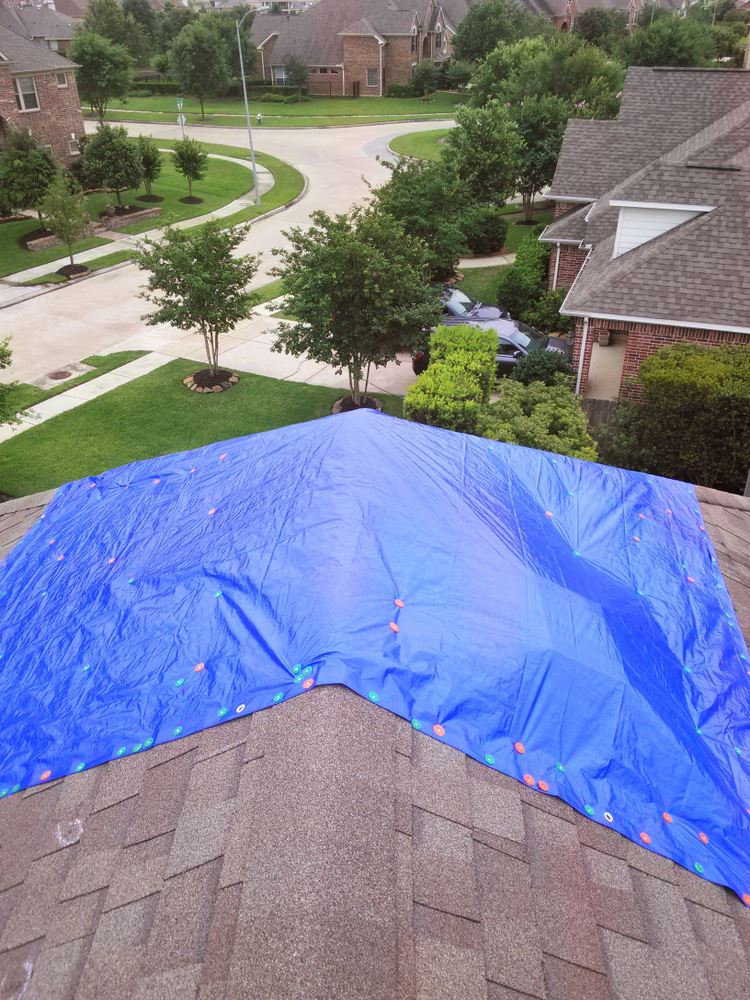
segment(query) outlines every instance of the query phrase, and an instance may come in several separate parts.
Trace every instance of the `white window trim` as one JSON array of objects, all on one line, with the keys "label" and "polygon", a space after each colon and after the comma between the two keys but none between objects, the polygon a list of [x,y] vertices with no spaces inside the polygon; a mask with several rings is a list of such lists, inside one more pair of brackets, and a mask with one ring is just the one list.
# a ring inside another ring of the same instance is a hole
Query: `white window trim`
[{"label": "white window trim", "polygon": [[[379,71],[378,67],[366,67],[366,84],[367,88],[371,89],[379,87],[378,75],[379,77]],[[375,78],[375,83],[370,83],[370,74],[374,74]]]},{"label": "white window trim", "polygon": [[705,212],[713,210],[715,206],[674,203],[646,202],[619,200],[610,200],[609,205],[615,207],[653,209],[665,210],[686,211]]},{"label": "white window trim", "polygon": [[[68,78],[66,72],[56,72],[56,81],[57,89],[68,89],[69,87]],[[60,84],[60,80],[61,76],[64,80],[64,83]]]},{"label": "white window trim", "polygon": [[[14,78],[14,87],[18,100],[21,105],[19,112],[21,114],[39,111],[41,106],[35,79],[33,75],[20,75]],[[31,79],[36,100],[36,107],[30,108],[25,108],[25,96],[21,90],[19,82],[23,79]]]}]

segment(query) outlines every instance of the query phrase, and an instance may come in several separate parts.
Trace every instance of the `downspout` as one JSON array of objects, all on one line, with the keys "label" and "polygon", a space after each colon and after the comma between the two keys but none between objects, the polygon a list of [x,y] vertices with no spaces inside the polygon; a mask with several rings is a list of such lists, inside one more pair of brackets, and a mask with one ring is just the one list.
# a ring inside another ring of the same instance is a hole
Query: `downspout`
[{"label": "downspout", "polygon": [[379,43],[379,96],[383,98],[383,51],[384,45],[383,43]]},{"label": "downspout", "polygon": [[344,63],[340,64],[342,80],[342,96],[346,96],[345,72]]},{"label": "downspout", "polygon": [[581,386],[586,349],[587,345],[589,324],[589,317],[585,316],[583,320],[583,328],[581,346],[576,379],[575,394],[576,396],[580,395]]},{"label": "downspout", "polygon": [[262,78],[265,83],[265,70],[264,55],[264,51],[262,47],[259,50],[261,55],[262,69]]},{"label": "downspout", "polygon": [[561,245],[558,241],[557,245],[553,276],[552,291],[557,289],[558,274],[561,250]]}]

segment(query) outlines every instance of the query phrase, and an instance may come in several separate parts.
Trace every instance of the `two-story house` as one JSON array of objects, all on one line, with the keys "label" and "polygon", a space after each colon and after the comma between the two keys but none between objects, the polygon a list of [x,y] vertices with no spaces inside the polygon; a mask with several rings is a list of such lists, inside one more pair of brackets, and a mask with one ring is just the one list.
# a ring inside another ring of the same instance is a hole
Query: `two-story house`
[{"label": "two-story house", "polygon": [[48,147],[61,164],[69,165],[79,152],[79,140],[85,134],[75,76],[75,64],[63,56],[44,45],[35,43],[0,24],[0,143],[4,132],[10,127],[23,128],[35,136],[41,144]]},{"label": "two-story house", "polygon": [[556,217],[539,238],[551,244],[549,288],[570,288],[560,311],[576,318],[574,354],[577,392],[585,393],[588,382],[601,383],[596,365],[612,368],[611,343],[619,344],[619,367],[613,393],[638,394],[636,379],[641,361],[661,347],[684,339],[707,345],[750,344],[750,75],[747,71],[631,67],[628,71],[619,116],[611,121],[573,119],[568,124],[549,197],[557,202]]}]

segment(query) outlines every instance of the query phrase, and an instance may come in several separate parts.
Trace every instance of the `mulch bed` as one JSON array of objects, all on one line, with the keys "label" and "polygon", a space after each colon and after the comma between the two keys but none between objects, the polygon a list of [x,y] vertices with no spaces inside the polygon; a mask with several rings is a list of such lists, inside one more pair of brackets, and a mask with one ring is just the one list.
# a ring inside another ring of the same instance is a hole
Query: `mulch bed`
[{"label": "mulch bed", "polygon": [[165,199],[161,196],[154,194],[149,195],[138,196],[136,200],[140,202],[150,204],[162,202]]},{"label": "mulch bed", "polygon": [[44,228],[39,228],[28,233],[18,238],[17,243],[24,249],[28,249],[28,243],[40,239],[54,236],[51,230]]},{"label": "mulch bed", "polygon": [[90,272],[90,268],[82,264],[67,264],[60,268],[56,272],[57,274],[68,278],[74,278]]},{"label": "mulch bed", "polygon": [[215,375],[208,369],[203,369],[183,379],[183,384],[192,391],[203,393],[220,392],[228,390],[239,381],[239,376],[229,370],[219,369]]},{"label": "mulch bed", "polygon": [[380,410],[382,409],[382,403],[373,397],[366,396],[357,407],[351,396],[346,396],[336,402],[333,407],[333,413],[343,413],[366,408]]},{"label": "mulch bed", "polygon": [[[114,215],[117,217],[123,217],[143,210],[141,206],[137,205],[118,205],[114,207]],[[103,210],[99,215],[100,218],[105,218],[110,214]]]},{"label": "mulch bed", "polygon": [[195,205],[200,204],[204,201],[202,198],[194,196],[185,196],[187,197],[180,198],[179,201],[184,204]]},{"label": "mulch bed", "polygon": [[0,225],[6,223],[13,223],[27,220],[29,216],[19,215],[13,215],[9,216],[0,217]]}]

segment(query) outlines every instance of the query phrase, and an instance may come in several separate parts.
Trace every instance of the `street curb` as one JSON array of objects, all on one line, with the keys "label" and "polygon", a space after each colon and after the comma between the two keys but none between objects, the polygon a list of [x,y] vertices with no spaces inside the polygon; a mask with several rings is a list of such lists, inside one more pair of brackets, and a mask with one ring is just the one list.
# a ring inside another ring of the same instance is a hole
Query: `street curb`
[{"label": "street curb", "polygon": [[[391,122],[369,122],[353,125],[311,125],[286,127],[282,126],[269,126],[268,130],[272,132],[286,131],[295,132],[306,129],[339,129],[411,124],[430,123],[434,122],[451,121],[455,122],[455,118],[437,118],[435,119],[402,119]],[[126,124],[139,125],[149,125],[174,124],[171,122],[161,122],[138,120],[118,119],[106,123],[116,125]],[[184,128],[201,128],[242,129],[243,125],[206,124],[188,124]],[[255,126],[254,134],[263,134],[263,128]],[[97,121],[92,118],[84,118],[84,121]]]},{"label": "street curb", "polygon": [[[105,268],[98,269],[77,279],[72,283],[57,283],[48,288],[40,288],[39,292],[34,292],[14,301],[0,304],[0,311],[34,299],[41,296],[69,288],[96,277],[132,265],[133,260],[120,262]],[[289,208],[303,200],[309,192],[309,178],[299,170],[304,180],[303,189],[297,196],[286,203],[245,222],[238,223],[233,227],[250,224],[251,226],[255,223],[271,217]],[[20,284],[15,285],[12,283],[4,282],[12,287],[25,287]]]}]

